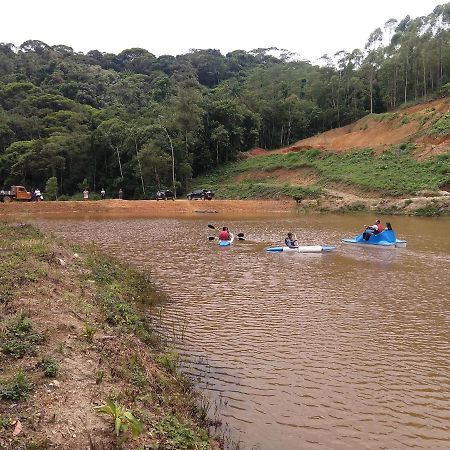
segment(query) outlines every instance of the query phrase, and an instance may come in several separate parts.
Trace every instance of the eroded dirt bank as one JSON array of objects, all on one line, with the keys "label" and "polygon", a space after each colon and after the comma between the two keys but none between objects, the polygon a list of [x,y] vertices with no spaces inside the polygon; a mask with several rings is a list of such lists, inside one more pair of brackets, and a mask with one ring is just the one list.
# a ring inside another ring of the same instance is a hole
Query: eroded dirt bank
[{"label": "eroded dirt bank", "polygon": [[[144,311],[161,301],[161,295],[154,287],[148,276],[101,254],[91,247],[73,246],[51,237],[28,225],[9,225],[0,222],[0,408],[0,448],[9,450],[28,449],[84,449],[97,450],[149,448],[171,449],[182,448],[216,449],[220,446],[207,435],[206,409],[198,402],[198,394],[192,390],[190,381],[177,370],[178,358],[174,352],[165,350],[161,336],[154,332]],[[110,400],[110,415],[103,405],[103,412],[95,410]]]}]

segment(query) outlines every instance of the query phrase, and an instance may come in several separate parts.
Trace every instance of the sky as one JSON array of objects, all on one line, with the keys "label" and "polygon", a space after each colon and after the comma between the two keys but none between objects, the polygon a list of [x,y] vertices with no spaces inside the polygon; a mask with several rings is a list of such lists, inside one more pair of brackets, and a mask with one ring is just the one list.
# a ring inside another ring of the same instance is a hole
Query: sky
[{"label": "sky", "polygon": [[194,48],[201,49],[210,48],[219,49],[224,54],[232,50],[240,49],[248,51],[256,48],[279,47],[298,54],[300,59],[316,61],[324,54],[332,55],[341,50],[351,51],[356,48],[363,48],[370,33],[391,18],[401,20],[408,14],[412,17],[427,15],[439,4],[444,4],[445,0],[279,0],[228,0],[224,1],[204,0],[79,0],[72,2],[61,0],[22,0],[17,2],[9,1],[2,2],[1,13],[0,42],[18,45],[30,39],[43,41],[49,45],[64,44],[84,53],[90,50],[117,53],[127,48],[138,47],[146,49],[157,56],[164,54],[176,55],[185,53]]}]

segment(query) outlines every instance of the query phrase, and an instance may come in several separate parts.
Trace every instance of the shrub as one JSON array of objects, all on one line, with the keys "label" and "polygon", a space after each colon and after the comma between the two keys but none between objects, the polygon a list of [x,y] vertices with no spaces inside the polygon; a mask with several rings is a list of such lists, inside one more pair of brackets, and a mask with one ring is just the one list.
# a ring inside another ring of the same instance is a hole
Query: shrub
[{"label": "shrub", "polygon": [[12,379],[0,382],[0,398],[7,400],[16,401],[20,400],[26,397],[32,389],[32,385],[23,371],[19,371]]},{"label": "shrub", "polygon": [[8,324],[5,332],[0,335],[0,349],[2,353],[13,356],[17,358],[21,358],[26,354],[34,354],[35,346],[41,343],[44,339],[44,335],[33,331],[31,322],[30,321],[25,314],[20,314]]},{"label": "shrub", "polygon": [[160,439],[162,446],[160,447],[169,450],[187,450],[191,449],[202,450],[208,450],[211,448],[207,433],[203,431],[196,431],[181,422],[174,415],[168,415],[155,424],[154,428],[156,436]]},{"label": "shrub", "polygon": [[39,364],[39,365],[42,369],[46,377],[53,378],[57,376],[59,371],[59,365],[58,361],[53,358],[49,357],[44,357]]}]

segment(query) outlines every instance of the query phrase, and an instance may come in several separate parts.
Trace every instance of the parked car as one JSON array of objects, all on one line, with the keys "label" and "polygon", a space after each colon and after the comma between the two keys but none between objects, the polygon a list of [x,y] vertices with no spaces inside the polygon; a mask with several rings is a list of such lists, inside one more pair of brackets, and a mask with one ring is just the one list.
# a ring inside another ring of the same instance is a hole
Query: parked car
[{"label": "parked car", "polygon": [[174,193],[170,190],[158,190],[156,194],[156,199],[157,201],[162,200],[167,200],[169,199],[174,200],[175,198]]},{"label": "parked car", "polygon": [[214,192],[206,189],[197,189],[187,194],[187,199],[190,200],[197,199],[208,200],[212,200],[213,196],[214,196]]}]

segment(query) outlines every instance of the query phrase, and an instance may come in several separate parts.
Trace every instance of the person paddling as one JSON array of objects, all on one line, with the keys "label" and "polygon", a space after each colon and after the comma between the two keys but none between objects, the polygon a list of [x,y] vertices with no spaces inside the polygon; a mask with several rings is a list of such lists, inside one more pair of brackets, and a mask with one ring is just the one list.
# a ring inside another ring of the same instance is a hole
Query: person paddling
[{"label": "person paddling", "polygon": [[285,239],[285,243],[287,247],[292,248],[296,248],[298,247],[298,243],[296,239],[294,239],[293,234],[290,232],[288,232],[287,236]]},{"label": "person paddling", "polygon": [[224,226],[220,232],[219,235],[219,240],[226,241],[230,240],[231,239],[231,235],[227,227]]}]

